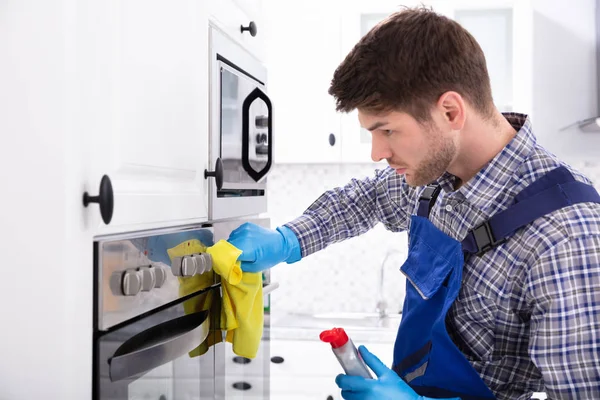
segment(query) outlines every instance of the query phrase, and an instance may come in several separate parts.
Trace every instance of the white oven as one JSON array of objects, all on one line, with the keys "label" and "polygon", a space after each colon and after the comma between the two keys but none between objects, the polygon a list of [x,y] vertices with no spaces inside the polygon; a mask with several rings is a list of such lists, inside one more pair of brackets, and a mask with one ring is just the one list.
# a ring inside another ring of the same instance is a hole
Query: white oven
[{"label": "white oven", "polygon": [[205,171],[205,177],[214,180],[209,186],[209,220],[218,220],[258,214],[266,212],[267,202],[267,176],[272,166],[273,154],[273,109],[266,90],[267,71],[263,64],[241,46],[216,27],[210,26],[210,150],[209,159],[212,170]]}]

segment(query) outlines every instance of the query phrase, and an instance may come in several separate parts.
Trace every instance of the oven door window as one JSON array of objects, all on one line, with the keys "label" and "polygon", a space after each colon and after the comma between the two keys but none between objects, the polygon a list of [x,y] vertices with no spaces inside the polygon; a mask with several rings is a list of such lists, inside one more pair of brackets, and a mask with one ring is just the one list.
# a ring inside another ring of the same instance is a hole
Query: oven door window
[{"label": "oven door window", "polygon": [[185,301],[106,333],[100,332],[95,342],[95,380],[94,398],[100,400],[145,399],[162,400],[213,399],[218,391],[215,385],[215,353],[213,344],[219,341],[221,336],[217,321],[220,297],[218,288],[204,292]]}]

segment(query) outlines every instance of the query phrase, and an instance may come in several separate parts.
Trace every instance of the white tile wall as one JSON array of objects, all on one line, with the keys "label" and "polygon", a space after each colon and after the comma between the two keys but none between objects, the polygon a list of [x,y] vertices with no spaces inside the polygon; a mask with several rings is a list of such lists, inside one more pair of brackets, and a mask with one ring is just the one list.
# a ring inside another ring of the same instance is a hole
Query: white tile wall
[{"label": "white tile wall", "polygon": [[[391,233],[379,225],[365,235],[335,244],[292,265],[280,264],[272,270],[272,280],[280,282],[281,287],[272,294],[273,311],[279,312],[321,313],[326,312],[375,312],[378,292],[380,267],[388,251],[394,250],[385,264],[385,275],[384,294],[391,312],[400,312],[404,295],[405,280],[399,269],[407,256],[407,235],[403,233]],[[269,196],[268,211],[274,228],[298,216],[324,191],[345,184],[352,178],[371,176],[375,169],[383,166],[374,164],[329,164],[299,165],[282,164],[275,166],[269,178]],[[600,162],[596,160],[573,160],[566,160],[585,174],[595,183],[600,181]]]}]

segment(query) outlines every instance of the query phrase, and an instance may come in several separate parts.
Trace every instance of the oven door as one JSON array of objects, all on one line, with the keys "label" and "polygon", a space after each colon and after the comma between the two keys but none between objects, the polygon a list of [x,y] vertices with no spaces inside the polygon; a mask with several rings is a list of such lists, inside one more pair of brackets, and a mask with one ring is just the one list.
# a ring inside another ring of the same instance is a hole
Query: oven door
[{"label": "oven door", "polygon": [[93,399],[100,400],[148,399],[161,400],[214,399],[215,393],[223,391],[215,387],[215,367],[217,363],[213,344],[220,341],[221,331],[217,329],[220,310],[220,287],[217,286],[198,294],[191,295],[183,301],[167,306],[161,310],[115,327],[106,332],[98,331],[94,339],[94,368]]}]

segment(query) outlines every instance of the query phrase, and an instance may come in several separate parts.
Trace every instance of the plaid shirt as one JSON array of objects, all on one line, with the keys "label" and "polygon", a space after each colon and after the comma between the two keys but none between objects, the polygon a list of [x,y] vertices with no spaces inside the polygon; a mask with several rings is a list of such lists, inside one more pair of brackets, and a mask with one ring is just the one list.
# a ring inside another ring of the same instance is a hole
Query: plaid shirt
[{"label": "plaid shirt", "polygon": [[[567,207],[540,218],[520,230],[505,243],[479,257],[470,257],[464,266],[462,288],[447,316],[446,323],[450,336],[498,399],[529,399],[533,391],[545,391],[550,399],[600,399],[600,204],[583,203]],[[429,217],[432,223],[448,235],[461,241],[469,230],[509,206],[518,193],[548,171],[565,164],[536,143],[529,119],[523,115],[510,113],[504,115],[518,132],[511,142],[473,178],[457,190],[453,189],[454,177],[447,173],[437,180],[442,190]],[[396,232],[409,230],[410,214],[416,214],[418,197],[425,187],[409,187],[403,177],[389,167],[375,172],[375,177],[351,181],[348,185],[325,192],[298,218],[286,224],[299,237],[303,258],[331,244],[364,233],[380,222],[389,230]],[[578,181],[590,183],[583,175],[567,166]]]}]

